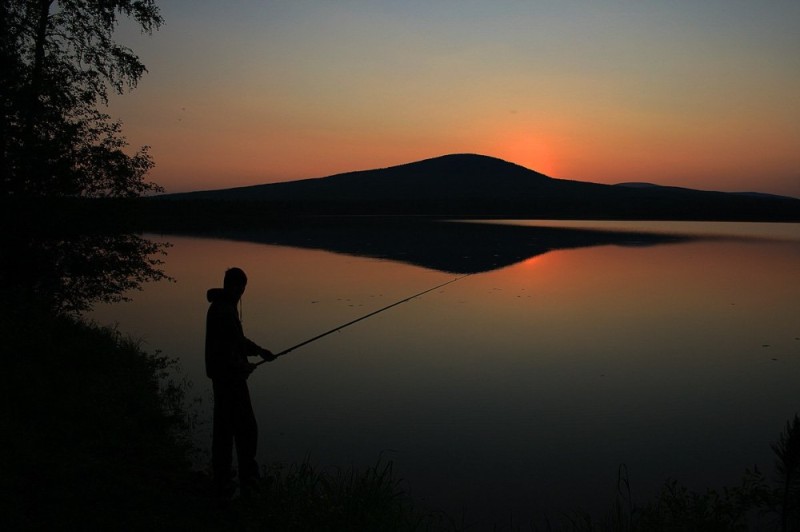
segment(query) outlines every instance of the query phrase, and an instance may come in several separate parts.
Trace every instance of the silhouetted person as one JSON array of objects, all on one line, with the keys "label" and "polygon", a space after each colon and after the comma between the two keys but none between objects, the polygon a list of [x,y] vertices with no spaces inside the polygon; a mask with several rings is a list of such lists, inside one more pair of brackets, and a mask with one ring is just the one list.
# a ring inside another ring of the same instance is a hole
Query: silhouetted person
[{"label": "silhouetted person", "polygon": [[225,272],[223,288],[208,289],[207,298],[211,304],[207,314],[205,348],[206,375],[212,379],[214,399],[212,454],[212,463],[215,486],[221,496],[233,495],[232,453],[235,442],[238,461],[240,486],[243,492],[253,486],[260,476],[255,458],[257,447],[257,426],[246,380],[257,365],[248,362],[247,356],[260,356],[268,362],[276,358],[269,350],[262,348],[244,336],[239,314],[236,307],[245,289],[247,281],[245,273],[239,268],[231,268]]}]

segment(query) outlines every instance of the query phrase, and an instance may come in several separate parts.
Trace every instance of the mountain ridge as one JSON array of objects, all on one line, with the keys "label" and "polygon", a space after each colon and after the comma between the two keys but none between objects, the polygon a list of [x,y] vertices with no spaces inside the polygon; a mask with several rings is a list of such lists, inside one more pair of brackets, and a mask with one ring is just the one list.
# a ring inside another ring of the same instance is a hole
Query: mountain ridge
[{"label": "mountain ridge", "polygon": [[[277,199],[282,197],[284,191],[303,188],[303,192],[313,192],[312,188],[317,188],[327,193],[336,193],[336,188],[347,187],[364,187],[372,194],[383,196],[394,193],[404,192],[403,188],[434,185],[439,188],[460,186],[474,188],[484,186],[487,172],[504,180],[534,178],[541,180],[555,179],[517,164],[497,158],[482,155],[465,153],[445,155],[381,168],[361,170],[333,174],[328,176],[284,182],[253,185],[223,189],[198,191],[170,194],[165,196],[184,198],[200,198],[212,196],[216,199]],[[415,195],[419,193],[419,189],[414,188]]]},{"label": "mountain ridge", "polygon": [[625,183],[610,185],[554,178],[508,161],[484,155],[463,153],[446,155],[383,168],[340,173],[324,177],[224,189],[168,194],[157,198],[173,200],[259,202],[278,212],[309,214],[401,214],[539,217],[578,217],[661,219],[696,219],[800,221],[800,199],[757,193],[733,193],[664,186],[647,183]]}]

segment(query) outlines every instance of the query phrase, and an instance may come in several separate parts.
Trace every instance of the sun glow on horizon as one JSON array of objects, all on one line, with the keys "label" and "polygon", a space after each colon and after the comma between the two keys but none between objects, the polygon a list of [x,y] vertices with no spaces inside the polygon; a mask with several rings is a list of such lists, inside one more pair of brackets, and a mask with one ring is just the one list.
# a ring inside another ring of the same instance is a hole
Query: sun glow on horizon
[{"label": "sun glow on horizon", "polygon": [[150,145],[157,165],[150,177],[171,192],[295,180],[402,164],[453,153],[474,153],[501,158],[556,178],[605,183],[640,181],[710,190],[757,191],[800,197],[800,100],[800,42],[796,39],[800,2],[769,0],[769,9],[757,4],[724,2],[639,4],[635,5],[548,3],[467,3],[448,0],[429,5],[380,1],[361,4],[295,3],[251,3],[235,6],[178,0],[162,7],[167,25],[151,38],[126,33],[126,40],[150,70],[134,93],[113,99],[110,114],[123,120],[125,133],[133,146]]}]

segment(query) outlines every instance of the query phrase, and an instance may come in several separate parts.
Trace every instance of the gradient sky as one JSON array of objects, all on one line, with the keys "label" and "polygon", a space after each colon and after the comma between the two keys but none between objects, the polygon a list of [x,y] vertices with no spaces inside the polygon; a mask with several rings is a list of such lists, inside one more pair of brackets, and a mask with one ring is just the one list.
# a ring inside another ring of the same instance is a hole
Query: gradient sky
[{"label": "gradient sky", "polygon": [[125,134],[133,146],[150,145],[157,165],[150,177],[169,192],[228,187],[298,179],[394,165],[451,153],[477,153],[498,157],[559,178],[606,183],[634,181],[728,191],[757,191],[800,196],[800,0],[481,1],[235,1],[163,0],[160,4],[166,24],[150,38],[122,26],[118,37],[138,53],[150,71],[132,93],[113,99],[109,113],[123,120]]}]

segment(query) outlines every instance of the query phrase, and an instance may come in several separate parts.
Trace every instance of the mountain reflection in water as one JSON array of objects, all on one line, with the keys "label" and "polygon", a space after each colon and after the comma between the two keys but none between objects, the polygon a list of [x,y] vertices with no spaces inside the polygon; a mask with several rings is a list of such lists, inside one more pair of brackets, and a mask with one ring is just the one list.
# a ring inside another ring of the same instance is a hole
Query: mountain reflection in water
[{"label": "mountain reflection in water", "polygon": [[191,231],[190,234],[231,240],[329,251],[336,253],[395,261],[449,273],[466,274],[486,272],[503,268],[551,251],[606,245],[629,246],[649,246],[691,241],[690,236],[628,231],[615,231],[473,223],[408,217],[386,218],[359,218],[318,218],[248,229],[227,229],[211,231]]}]

